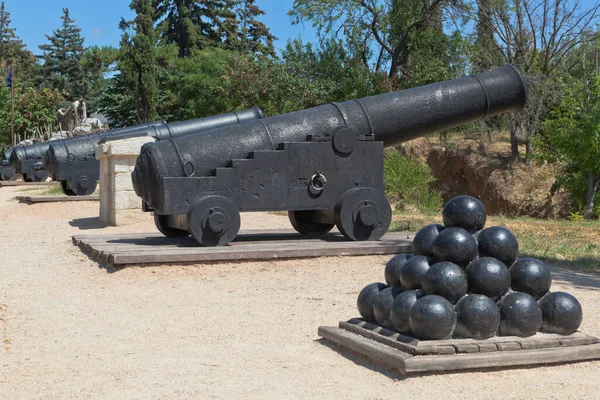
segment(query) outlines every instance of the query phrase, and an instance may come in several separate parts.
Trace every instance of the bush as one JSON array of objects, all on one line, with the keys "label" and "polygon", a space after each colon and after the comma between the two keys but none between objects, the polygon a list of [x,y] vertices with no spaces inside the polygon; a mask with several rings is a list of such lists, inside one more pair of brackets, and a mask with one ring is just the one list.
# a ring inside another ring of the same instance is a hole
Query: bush
[{"label": "bush", "polygon": [[430,184],[435,181],[427,164],[420,160],[407,158],[403,156],[395,150],[387,150],[384,163],[385,185],[386,193],[391,202],[396,208],[401,210],[413,207],[417,208],[421,213],[434,213],[439,211],[442,205],[441,191],[430,189]]}]

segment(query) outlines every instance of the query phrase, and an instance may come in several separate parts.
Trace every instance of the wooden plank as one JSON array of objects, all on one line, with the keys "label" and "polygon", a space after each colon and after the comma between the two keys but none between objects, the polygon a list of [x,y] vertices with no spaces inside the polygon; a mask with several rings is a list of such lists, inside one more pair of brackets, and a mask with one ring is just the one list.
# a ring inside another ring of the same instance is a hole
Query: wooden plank
[{"label": "wooden plank", "polygon": [[549,340],[557,340],[569,338],[569,339],[582,338],[587,338],[591,337],[580,332],[576,332],[571,335],[567,336],[555,334],[540,333],[526,338],[515,336],[496,336],[484,340],[468,339],[458,339],[436,340],[431,341],[423,340],[419,342],[418,346],[443,345],[470,344],[475,344],[479,345],[483,344],[494,343],[516,342],[523,343],[524,341]]},{"label": "wooden plank", "polygon": [[319,327],[318,332],[319,336],[354,352],[365,356],[373,361],[395,368],[401,371],[405,371],[405,361],[411,356],[401,351],[344,330],[339,328],[331,327]]},{"label": "wooden plank", "polygon": [[544,349],[539,349],[486,353],[460,354],[448,356],[444,355],[436,356],[416,356],[403,360],[405,365],[405,372],[409,373],[443,371],[449,371],[470,369],[526,366],[545,364],[552,364],[600,359],[600,343],[590,345]]},{"label": "wooden plank", "polygon": [[[273,229],[267,230],[258,229],[254,230],[244,230],[239,233],[233,243],[241,241],[255,241],[258,236],[275,240],[276,239],[283,240],[296,239],[320,242],[327,240],[335,236],[341,240],[345,240],[341,234],[337,232],[333,232],[327,235],[322,239],[316,239],[304,237],[299,234],[295,231],[288,229]],[[144,233],[123,233],[84,235],[74,235],[73,238],[80,240],[84,240],[88,242],[112,240],[124,239],[147,238],[158,238],[167,239],[161,235],[157,232],[146,232]],[[405,232],[388,232],[381,240],[409,240],[415,235]],[[190,240],[189,239],[168,239],[175,243],[182,240]]]},{"label": "wooden plank", "polygon": [[521,342],[521,347],[523,350],[536,349],[547,348],[560,347],[560,341],[557,339],[551,339],[549,340],[543,340],[525,341]]},{"label": "wooden plank", "polygon": [[286,249],[281,246],[276,249],[253,250],[249,248],[233,247],[226,247],[231,250],[227,252],[183,252],[176,250],[157,253],[133,252],[124,254],[114,253],[109,258],[109,262],[116,265],[129,264],[188,262],[253,260],[264,259],[295,258],[306,258],[328,256],[355,256],[378,255],[395,254],[409,251],[413,244],[387,244],[350,248],[341,248],[328,245],[318,248],[294,248]]},{"label": "wooden plank", "polygon": [[571,337],[567,336],[560,339],[559,340],[561,346],[574,346],[594,344],[598,342],[598,338],[589,336],[583,337]]},{"label": "wooden plank", "polygon": [[16,198],[19,202],[24,203],[33,204],[38,203],[61,202],[68,202],[91,201],[99,201],[99,195],[92,195],[90,196],[17,196]]},{"label": "wooden plank", "polygon": [[55,182],[34,182],[14,181],[0,181],[0,187],[4,187],[23,186],[44,186],[51,185]]},{"label": "wooden plank", "polygon": [[515,342],[510,342],[496,343],[496,345],[499,351],[514,351],[521,350],[521,343],[517,341],[513,341]]},{"label": "wooden plank", "polygon": [[417,355],[429,355],[434,354],[438,355],[443,354],[456,354],[456,347],[449,345],[431,345],[429,346],[419,346],[415,349],[414,354]]},{"label": "wooden plank", "polygon": [[479,351],[479,346],[476,344],[456,344],[452,346],[456,349],[456,353],[478,353]]},{"label": "wooden plank", "polygon": [[485,353],[498,351],[497,347],[495,343],[483,343],[477,345],[480,353]]},{"label": "wooden plank", "polygon": [[352,324],[345,322],[340,322],[338,327],[345,330],[367,338],[392,347],[405,352],[409,354],[413,354],[415,349],[415,345],[408,344],[397,340],[401,335],[397,333],[393,335],[389,336],[385,336],[380,334],[379,329],[371,331],[363,328],[361,326]]}]

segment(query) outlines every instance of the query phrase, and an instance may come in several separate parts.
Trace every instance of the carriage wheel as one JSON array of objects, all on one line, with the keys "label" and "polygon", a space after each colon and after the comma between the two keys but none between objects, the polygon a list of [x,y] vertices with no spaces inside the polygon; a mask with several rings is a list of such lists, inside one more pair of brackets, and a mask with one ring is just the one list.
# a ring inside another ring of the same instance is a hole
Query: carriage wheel
[{"label": "carriage wheel", "polygon": [[391,222],[392,215],[392,211],[389,203],[383,192],[370,188],[354,188],[343,194],[336,204],[335,213],[335,217],[336,225],[342,234],[351,240],[358,241],[375,241],[380,239],[388,230]]},{"label": "carriage wheel", "polygon": [[194,239],[204,246],[222,246],[227,244],[233,240],[238,234],[240,226],[240,215],[237,206],[229,199],[222,196],[211,195],[202,198],[192,205],[187,214],[188,230]]}]

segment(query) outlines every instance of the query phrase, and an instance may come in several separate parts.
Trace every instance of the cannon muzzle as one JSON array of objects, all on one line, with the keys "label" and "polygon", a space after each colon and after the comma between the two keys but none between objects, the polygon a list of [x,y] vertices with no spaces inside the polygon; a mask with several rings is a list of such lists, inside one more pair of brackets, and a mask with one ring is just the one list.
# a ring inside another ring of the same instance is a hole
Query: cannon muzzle
[{"label": "cannon muzzle", "polygon": [[[336,135],[333,141],[335,147],[336,140],[351,143],[354,138],[371,138],[389,147],[412,139],[503,113],[520,111],[526,103],[526,85],[520,72],[512,65],[505,65],[493,71],[401,91],[388,93],[342,103],[335,103],[251,122],[241,125],[224,127],[160,142],[147,144],[143,147],[132,176],[136,193],[152,208],[160,214],[171,213],[165,205],[166,200],[172,199],[163,186],[163,181],[168,178],[187,178],[213,176],[216,170],[228,166],[232,161],[250,158],[256,152],[279,150],[284,143],[303,142]],[[336,133],[343,128],[345,134]]]}]

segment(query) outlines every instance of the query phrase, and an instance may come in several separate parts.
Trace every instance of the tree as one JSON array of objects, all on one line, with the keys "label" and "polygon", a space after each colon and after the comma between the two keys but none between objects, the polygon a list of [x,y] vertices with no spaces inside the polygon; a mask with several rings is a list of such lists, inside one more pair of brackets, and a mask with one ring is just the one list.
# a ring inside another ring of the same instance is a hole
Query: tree
[{"label": "tree", "polygon": [[121,41],[121,53],[118,64],[120,72],[123,76],[123,83],[133,94],[135,106],[139,123],[147,123],[155,120],[157,116],[157,104],[158,98],[156,56],[156,38],[154,27],[152,0],[133,0],[130,5],[131,9],[136,12],[135,20],[128,22],[121,20],[121,28],[124,32]]},{"label": "tree", "polygon": [[196,52],[205,48],[218,46],[228,41],[235,41],[237,30],[237,22],[233,10],[234,4],[233,0],[206,0],[201,2],[194,0],[153,0],[153,6],[155,10],[154,19],[158,24],[157,30],[161,44],[176,44],[179,49],[179,58],[193,56]]},{"label": "tree", "polygon": [[239,45],[229,47],[258,55],[267,56],[276,56],[273,43],[277,38],[271,34],[269,28],[263,23],[256,18],[266,13],[255,4],[255,0],[240,0],[236,12],[239,21]]},{"label": "tree", "polygon": [[82,99],[86,99],[89,93],[89,80],[82,64],[82,62],[86,49],[84,46],[84,40],[81,36],[81,30],[70,16],[69,10],[63,7],[63,15],[61,16],[62,24],[59,29],[54,31],[52,36],[45,35],[50,43],[38,46],[43,53],[40,57],[42,61],[40,86],[57,90],[68,93],[67,99],[70,101]]},{"label": "tree", "polygon": [[13,67],[13,75],[18,78],[19,85],[28,87],[35,73],[36,61],[35,57],[30,51],[26,50],[25,44],[20,40],[16,34],[16,29],[11,27],[11,22],[10,13],[6,10],[4,1],[0,6],[0,67],[6,73],[11,66]]},{"label": "tree", "polygon": [[[361,50],[363,63],[367,66],[374,60],[374,71],[378,73],[386,67],[388,76],[393,79],[403,78],[405,85],[410,78],[411,73],[419,72],[421,68],[433,66],[438,68],[446,57],[445,37],[442,29],[445,11],[462,7],[460,1],[440,0],[393,0],[389,1],[375,0],[295,0],[290,14],[295,24],[309,21],[316,27],[322,37],[332,36],[345,37],[347,44]],[[439,81],[440,74],[438,70],[434,74]]]},{"label": "tree", "polygon": [[566,56],[588,38],[588,30],[597,22],[600,6],[599,2],[588,9],[581,10],[579,0],[572,3],[567,0],[508,0],[499,2],[488,2],[487,9],[479,8],[479,19],[485,18],[493,27],[493,35],[496,52],[502,55],[501,62],[511,63],[519,68],[524,75],[528,85],[528,103],[521,113],[510,117],[511,151],[513,159],[517,160],[519,155],[518,142],[518,134],[524,134],[526,141],[526,162],[530,162],[533,149],[532,140],[537,130],[539,121],[549,92],[549,84],[551,80],[562,67]]},{"label": "tree", "polygon": [[588,85],[584,85],[582,81],[569,81],[563,87],[563,95],[561,103],[551,114],[550,118],[542,123],[543,138],[538,142],[542,153],[542,159],[558,164],[560,168],[560,174],[557,180],[556,186],[566,188],[573,196],[576,202],[583,203],[583,218],[592,219],[595,209],[595,197],[600,184],[600,75],[596,74]]}]

